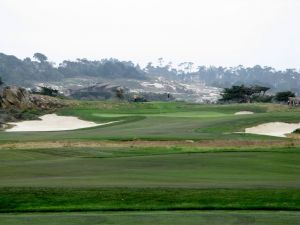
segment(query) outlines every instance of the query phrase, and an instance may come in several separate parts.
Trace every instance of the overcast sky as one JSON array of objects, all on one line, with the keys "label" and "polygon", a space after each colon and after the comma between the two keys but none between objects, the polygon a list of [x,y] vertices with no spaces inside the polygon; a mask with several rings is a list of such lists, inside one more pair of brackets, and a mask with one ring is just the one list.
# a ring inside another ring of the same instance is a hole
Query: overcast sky
[{"label": "overcast sky", "polygon": [[184,61],[192,61],[199,65],[210,65],[235,66],[240,64],[251,66],[258,64],[272,66],[279,69],[288,68],[300,68],[300,0],[0,0],[0,52],[16,55],[21,58],[32,55],[36,52],[41,52],[47,55],[51,61],[59,62],[65,59],[88,58],[88,59],[117,58],[143,64],[149,61],[157,61],[157,57],[163,57],[166,61],[173,61],[177,63]]}]

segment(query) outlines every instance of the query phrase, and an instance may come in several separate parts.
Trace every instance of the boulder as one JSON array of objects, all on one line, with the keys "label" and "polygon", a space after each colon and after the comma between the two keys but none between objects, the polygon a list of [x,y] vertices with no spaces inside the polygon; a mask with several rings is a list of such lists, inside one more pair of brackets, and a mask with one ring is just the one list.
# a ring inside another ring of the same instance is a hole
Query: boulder
[{"label": "boulder", "polygon": [[22,110],[30,108],[34,108],[34,106],[30,98],[30,94],[26,89],[14,86],[6,86],[8,87],[4,87],[1,94],[0,93],[1,103],[1,108],[6,109],[18,109]]},{"label": "boulder", "polygon": [[62,100],[61,100],[57,98],[43,95],[33,94],[31,95],[30,96],[30,100],[34,107],[39,109],[46,110],[54,109],[62,107],[65,105]]},{"label": "boulder", "polygon": [[[57,98],[52,97],[43,95],[32,94],[24,88],[13,86],[8,86],[0,88],[0,130],[6,127],[6,122],[18,121],[20,120],[35,119],[38,115],[37,111],[51,111],[57,108],[61,107],[65,105],[63,101]],[[33,111],[28,113],[27,110],[31,110]]]},{"label": "boulder", "polygon": [[20,87],[12,86],[7,86],[2,89],[0,93],[0,108],[6,110],[16,109],[17,110],[38,109],[53,109],[61,107],[65,104],[59,99],[53,97],[41,95],[32,94],[25,89]]}]

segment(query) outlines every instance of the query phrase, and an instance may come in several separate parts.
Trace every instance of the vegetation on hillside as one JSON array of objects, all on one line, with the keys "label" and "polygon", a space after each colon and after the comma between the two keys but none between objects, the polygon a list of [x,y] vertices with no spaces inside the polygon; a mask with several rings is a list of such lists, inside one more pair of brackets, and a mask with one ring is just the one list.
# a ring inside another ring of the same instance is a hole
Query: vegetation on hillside
[{"label": "vegetation on hillside", "polygon": [[242,103],[263,102],[269,102],[269,103],[274,101],[287,103],[289,99],[289,97],[295,97],[295,93],[289,91],[277,92],[274,97],[274,95],[266,95],[266,92],[271,88],[257,85],[253,86],[248,86],[242,85],[240,86],[233,86],[229,88],[224,88],[223,92],[221,96],[220,102],[233,103]]},{"label": "vegetation on hillside", "polygon": [[41,88],[40,86],[38,90],[33,90],[32,93],[37,94],[45,95],[53,97],[57,97],[59,94],[58,90],[54,89],[50,87],[48,87],[42,86]]},{"label": "vegetation on hillside", "polygon": [[201,66],[197,67],[191,62],[185,62],[181,63],[177,66],[170,63],[164,64],[162,58],[159,59],[158,66],[153,63],[149,63],[144,69],[130,61],[120,61],[116,59],[106,59],[98,60],[78,59],[74,61],[69,60],[65,60],[57,66],[48,60],[47,56],[41,53],[35,53],[32,59],[28,57],[22,60],[17,57],[0,53],[0,75],[7,84],[25,85],[29,86],[36,82],[60,81],[65,78],[80,77],[84,76],[109,79],[121,79],[119,78],[129,79],[146,80],[152,77],[162,77],[173,80],[177,80],[183,82],[189,82],[200,81],[205,83],[206,85],[226,88],[243,84],[248,85],[256,85],[269,87],[274,91],[279,91],[290,90],[300,94],[300,72],[294,69],[287,69],[283,71],[278,71],[270,67],[262,67],[258,65],[253,67],[249,67],[239,66],[231,68],[210,66],[210,67]]},{"label": "vegetation on hillside", "polygon": [[270,89],[269,87],[259,86],[258,85],[254,86],[247,87],[247,86],[242,85],[240,86],[233,86],[230,88],[225,88],[222,94],[221,93],[222,98],[219,100],[225,102],[247,103],[254,102],[252,101],[259,102],[267,102],[272,100],[272,96],[265,96],[265,93]]},{"label": "vegetation on hillside", "polygon": [[276,101],[281,102],[287,102],[289,99],[289,97],[295,97],[295,93],[294,93],[290,91],[282,91],[284,92],[280,92],[276,93],[275,98]]}]

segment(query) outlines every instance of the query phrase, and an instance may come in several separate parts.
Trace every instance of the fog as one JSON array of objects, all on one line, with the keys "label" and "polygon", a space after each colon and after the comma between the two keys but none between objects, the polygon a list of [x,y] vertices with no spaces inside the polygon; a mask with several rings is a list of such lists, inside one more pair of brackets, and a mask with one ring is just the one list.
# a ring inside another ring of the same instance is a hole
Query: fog
[{"label": "fog", "polygon": [[41,52],[47,55],[51,61],[59,62],[64,59],[72,59],[81,58],[96,59],[113,57],[122,60],[131,60],[137,63],[144,64],[149,61],[157,61],[157,57],[163,57],[167,63],[172,60],[175,64],[184,61],[192,61],[197,64],[208,65],[236,66],[240,64],[251,66],[258,64],[272,66],[278,69],[285,68],[300,68],[300,24],[300,1],[296,0],[172,0],[80,0],[73,1],[69,0],[0,0],[0,25],[1,29],[0,42],[0,52],[15,55],[22,58],[32,55],[36,52]]}]

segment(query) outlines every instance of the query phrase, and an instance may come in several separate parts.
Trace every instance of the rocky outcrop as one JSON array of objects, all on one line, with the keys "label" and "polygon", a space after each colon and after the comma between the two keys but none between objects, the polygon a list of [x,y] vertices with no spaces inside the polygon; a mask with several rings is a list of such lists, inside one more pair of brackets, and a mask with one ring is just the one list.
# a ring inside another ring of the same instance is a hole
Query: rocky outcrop
[{"label": "rocky outcrop", "polygon": [[35,107],[31,101],[29,92],[26,89],[17,87],[15,86],[8,86],[3,88],[0,94],[0,100],[1,108],[4,109],[18,109],[22,110]]},{"label": "rocky outcrop", "polygon": [[64,102],[59,99],[48,96],[32,94],[24,88],[13,86],[7,86],[0,89],[0,130],[6,127],[6,122],[17,121],[21,120],[36,119],[44,111],[52,111],[60,107],[64,106]]},{"label": "rocky outcrop", "polygon": [[128,89],[125,88],[118,85],[114,85],[107,83],[97,83],[94,85],[74,90],[69,90],[69,97],[76,99],[85,100],[98,100],[117,99],[123,99],[126,92],[127,94],[128,90]]},{"label": "rocky outcrop", "polygon": [[26,89],[20,87],[12,86],[8,86],[1,89],[0,94],[0,108],[6,110],[17,110],[38,109],[53,109],[61,107],[64,105],[62,101],[56,98],[55,98],[48,96],[38,95],[29,93]]},{"label": "rocky outcrop", "polygon": [[49,110],[59,108],[64,106],[65,104],[63,101],[57,98],[43,95],[33,94],[31,95],[30,96],[30,100],[34,107],[35,108],[43,110]]}]

